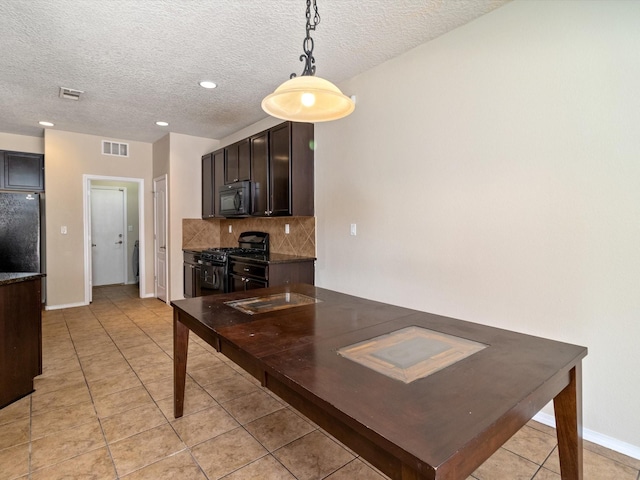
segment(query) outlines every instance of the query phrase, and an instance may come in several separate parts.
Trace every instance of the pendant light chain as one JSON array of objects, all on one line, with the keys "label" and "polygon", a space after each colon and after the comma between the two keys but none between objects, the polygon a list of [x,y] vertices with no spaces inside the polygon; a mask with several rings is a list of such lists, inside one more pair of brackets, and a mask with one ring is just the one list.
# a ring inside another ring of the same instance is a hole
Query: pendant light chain
[{"label": "pendant light chain", "polygon": [[[306,36],[303,42],[303,50],[305,53],[300,56],[300,61],[305,62],[305,66],[301,76],[314,76],[316,71],[315,60],[313,54],[314,42],[310,34],[310,32],[315,30],[320,21],[316,0],[313,0],[313,6],[314,12],[312,24],[311,5],[311,0],[307,0],[306,15]],[[296,77],[296,73],[292,73],[290,78]]]}]

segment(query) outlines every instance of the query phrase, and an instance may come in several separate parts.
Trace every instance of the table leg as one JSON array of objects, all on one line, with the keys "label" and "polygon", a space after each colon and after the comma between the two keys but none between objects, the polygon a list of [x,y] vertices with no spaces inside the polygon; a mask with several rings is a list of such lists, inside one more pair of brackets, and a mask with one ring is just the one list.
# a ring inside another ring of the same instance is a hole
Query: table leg
[{"label": "table leg", "polygon": [[186,375],[187,357],[189,334],[189,329],[179,319],[179,312],[174,308],[173,335],[174,333],[174,415],[176,419],[183,416]]},{"label": "table leg", "polygon": [[579,363],[569,372],[570,384],[554,398],[554,405],[561,475],[562,480],[583,480],[583,452],[582,429],[582,380],[581,363]]}]

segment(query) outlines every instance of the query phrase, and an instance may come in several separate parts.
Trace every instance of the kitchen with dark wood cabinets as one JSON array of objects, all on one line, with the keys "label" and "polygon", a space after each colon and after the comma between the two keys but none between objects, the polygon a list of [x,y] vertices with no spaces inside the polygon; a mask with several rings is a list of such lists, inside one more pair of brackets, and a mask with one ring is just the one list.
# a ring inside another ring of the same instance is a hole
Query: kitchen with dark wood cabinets
[{"label": "kitchen with dark wood cabinets", "polygon": [[314,216],[314,154],[313,150],[314,126],[308,123],[285,122],[281,124],[206,155],[202,157],[202,219],[220,217],[218,195],[221,186],[242,181],[251,181],[251,216],[263,217],[274,216]]},{"label": "kitchen with dark wood cabinets", "polygon": [[[242,223],[261,221],[258,217],[292,217],[291,222],[301,229],[300,217],[314,217],[314,125],[309,123],[285,122],[210,153],[202,157],[202,219],[224,218],[220,213],[220,192],[238,182],[248,182],[249,209],[247,214],[232,216],[234,235],[248,233]],[[206,228],[217,229],[212,244],[198,244],[202,251],[184,245],[183,280],[185,298],[296,283],[314,283],[315,265],[315,246],[312,253],[307,250],[305,256],[295,254],[296,245],[289,244],[282,247],[283,241],[276,242],[283,252],[266,250],[264,255],[250,256],[233,254],[230,239],[220,245],[219,241],[228,227],[231,238],[231,225],[209,224]],[[295,236],[301,247],[306,240],[306,235]],[[290,224],[278,226],[288,235]],[[314,226],[304,230],[312,233]],[[270,222],[269,230],[275,228]]]}]

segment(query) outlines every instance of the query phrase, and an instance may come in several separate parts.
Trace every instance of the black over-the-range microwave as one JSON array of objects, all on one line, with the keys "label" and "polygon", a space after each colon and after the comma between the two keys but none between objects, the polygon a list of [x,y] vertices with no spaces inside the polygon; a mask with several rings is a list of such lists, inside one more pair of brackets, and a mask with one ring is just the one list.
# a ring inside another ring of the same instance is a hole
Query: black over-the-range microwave
[{"label": "black over-the-range microwave", "polygon": [[251,182],[247,181],[239,182],[222,186],[219,192],[220,210],[220,214],[225,217],[244,216],[248,216],[250,213],[250,204],[251,200],[250,193]]}]

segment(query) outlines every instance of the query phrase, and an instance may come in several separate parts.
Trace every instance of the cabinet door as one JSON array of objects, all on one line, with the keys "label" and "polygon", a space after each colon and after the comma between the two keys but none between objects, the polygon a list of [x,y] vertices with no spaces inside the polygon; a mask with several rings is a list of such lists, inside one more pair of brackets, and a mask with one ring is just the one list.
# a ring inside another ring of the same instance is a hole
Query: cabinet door
[{"label": "cabinet door", "polygon": [[186,263],[183,263],[183,282],[184,298],[191,298],[201,296],[200,285],[200,277],[201,271],[199,266],[194,265]]},{"label": "cabinet door", "polygon": [[257,216],[269,215],[269,206],[268,201],[269,197],[268,172],[269,159],[268,156],[268,132],[264,132],[255,136],[250,139],[251,147],[252,197],[251,210],[251,214]]},{"label": "cabinet door", "polygon": [[225,180],[224,184],[230,184],[239,181],[238,162],[238,144],[234,144],[230,146],[225,148],[224,173]]},{"label": "cabinet door", "polygon": [[250,145],[248,138],[224,148],[226,152],[225,165],[225,184],[234,183],[240,181],[245,181],[250,180]]},{"label": "cabinet door", "polygon": [[238,181],[249,181],[251,178],[251,159],[250,142],[248,138],[238,143]]},{"label": "cabinet door", "polygon": [[222,149],[213,153],[213,166],[214,188],[214,198],[215,216],[220,217],[219,193],[221,188],[225,183],[224,175],[225,159],[225,153],[224,149]]},{"label": "cabinet door", "polygon": [[213,158],[213,154],[208,154],[202,157],[202,219],[210,218],[215,216],[215,194],[214,179]]},{"label": "cabinet door", "polygon": [[291,215],[290,197],[290,136],[289,123],[285,123],[270,130],[269,134],[270,184],[270,215]]},{"label": "cabinet door", "polygon": [[10,190],[44,191],[44,155],[12,152],[4,152],[4,180],[2,188]]}]

